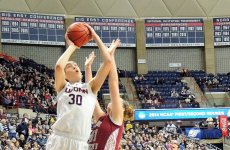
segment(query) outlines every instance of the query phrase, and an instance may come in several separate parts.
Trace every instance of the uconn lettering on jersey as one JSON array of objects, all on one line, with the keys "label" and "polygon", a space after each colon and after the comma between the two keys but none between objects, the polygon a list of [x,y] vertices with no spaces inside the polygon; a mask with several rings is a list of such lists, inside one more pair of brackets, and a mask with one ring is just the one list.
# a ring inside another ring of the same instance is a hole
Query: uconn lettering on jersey
[{"label": "uconn lettering on jersey", "polygon": [[77,87],[69,88],[67,87],[65,90],[66,93],[71,93],[72,91],[84,93],[82,94],[88,94],[88,89],[84,88]]}]

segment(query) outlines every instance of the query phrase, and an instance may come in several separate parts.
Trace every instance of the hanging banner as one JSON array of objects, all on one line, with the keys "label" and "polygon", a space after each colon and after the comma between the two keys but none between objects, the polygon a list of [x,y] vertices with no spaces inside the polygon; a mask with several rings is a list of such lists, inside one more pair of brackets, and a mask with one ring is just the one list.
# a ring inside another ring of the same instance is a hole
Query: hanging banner
[{"label": "hanging banner", "polygon": [[191,138],[196,138],[201,139],[202,134],[202,130],[199,128],[185,128],[185,135]]},{"label": "hanging banner", "polygon": [[228,137],[228,118],[229,117],[225,116],[221,115],[223,116],[219,116],[219,128],[221,129],[222,133],[222,137]]}]

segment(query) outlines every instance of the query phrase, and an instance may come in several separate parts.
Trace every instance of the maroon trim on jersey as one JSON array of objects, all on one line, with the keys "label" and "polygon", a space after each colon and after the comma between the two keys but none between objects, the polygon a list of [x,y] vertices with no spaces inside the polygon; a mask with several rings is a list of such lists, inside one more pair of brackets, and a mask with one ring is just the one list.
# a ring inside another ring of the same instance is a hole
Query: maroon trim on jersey
[{"label": "maroon trim on jersey", "polygon": [[119,145],[122,135],[124,127],[124,125],[118,125],[113,122],[108,115],[107,115],[100,117],[96,124],[94,126],[91,133],[90,138],[88,141],[90,150],[103,150],[107,149],[112,150],[117,150],[119,149]]}]

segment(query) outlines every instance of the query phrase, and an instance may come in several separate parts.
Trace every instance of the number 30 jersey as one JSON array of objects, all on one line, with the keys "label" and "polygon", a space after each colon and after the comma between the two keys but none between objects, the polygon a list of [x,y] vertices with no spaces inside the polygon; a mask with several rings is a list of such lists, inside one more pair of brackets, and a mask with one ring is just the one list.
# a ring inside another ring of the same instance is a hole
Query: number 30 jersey
[{"label": "number 30 jersey", "polygon": [[84,141],[87,141],[90,135],[91,129],[91,121],[96,102],[97,98],[95,94],[93,93],[92,92],[90,85],[87,83],[78,83],[70,84],[68,81],[67,83],[63,89],[58,93],[57,98],[57,121],[53,124],[52,128],[55,134],[55,132],[57,132],[62,133],[69,136],[69,137],[78,138]]}]

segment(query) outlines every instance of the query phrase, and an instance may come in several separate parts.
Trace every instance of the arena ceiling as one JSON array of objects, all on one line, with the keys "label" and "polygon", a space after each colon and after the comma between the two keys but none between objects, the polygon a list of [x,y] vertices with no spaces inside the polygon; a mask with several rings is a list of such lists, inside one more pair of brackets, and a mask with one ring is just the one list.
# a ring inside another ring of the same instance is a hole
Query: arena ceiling
[{"label": "arena ceiling", "polygon": [[213,17],[224,17],[222,16],[230,17],[230,0],[0,0],[0,11],[7,11],[22,12],[35,13],[58,14],[64,14],[68,17],[75,16],[81,16],[114,17],[135,18],[164,17],[200,17],[204,18]]}]

